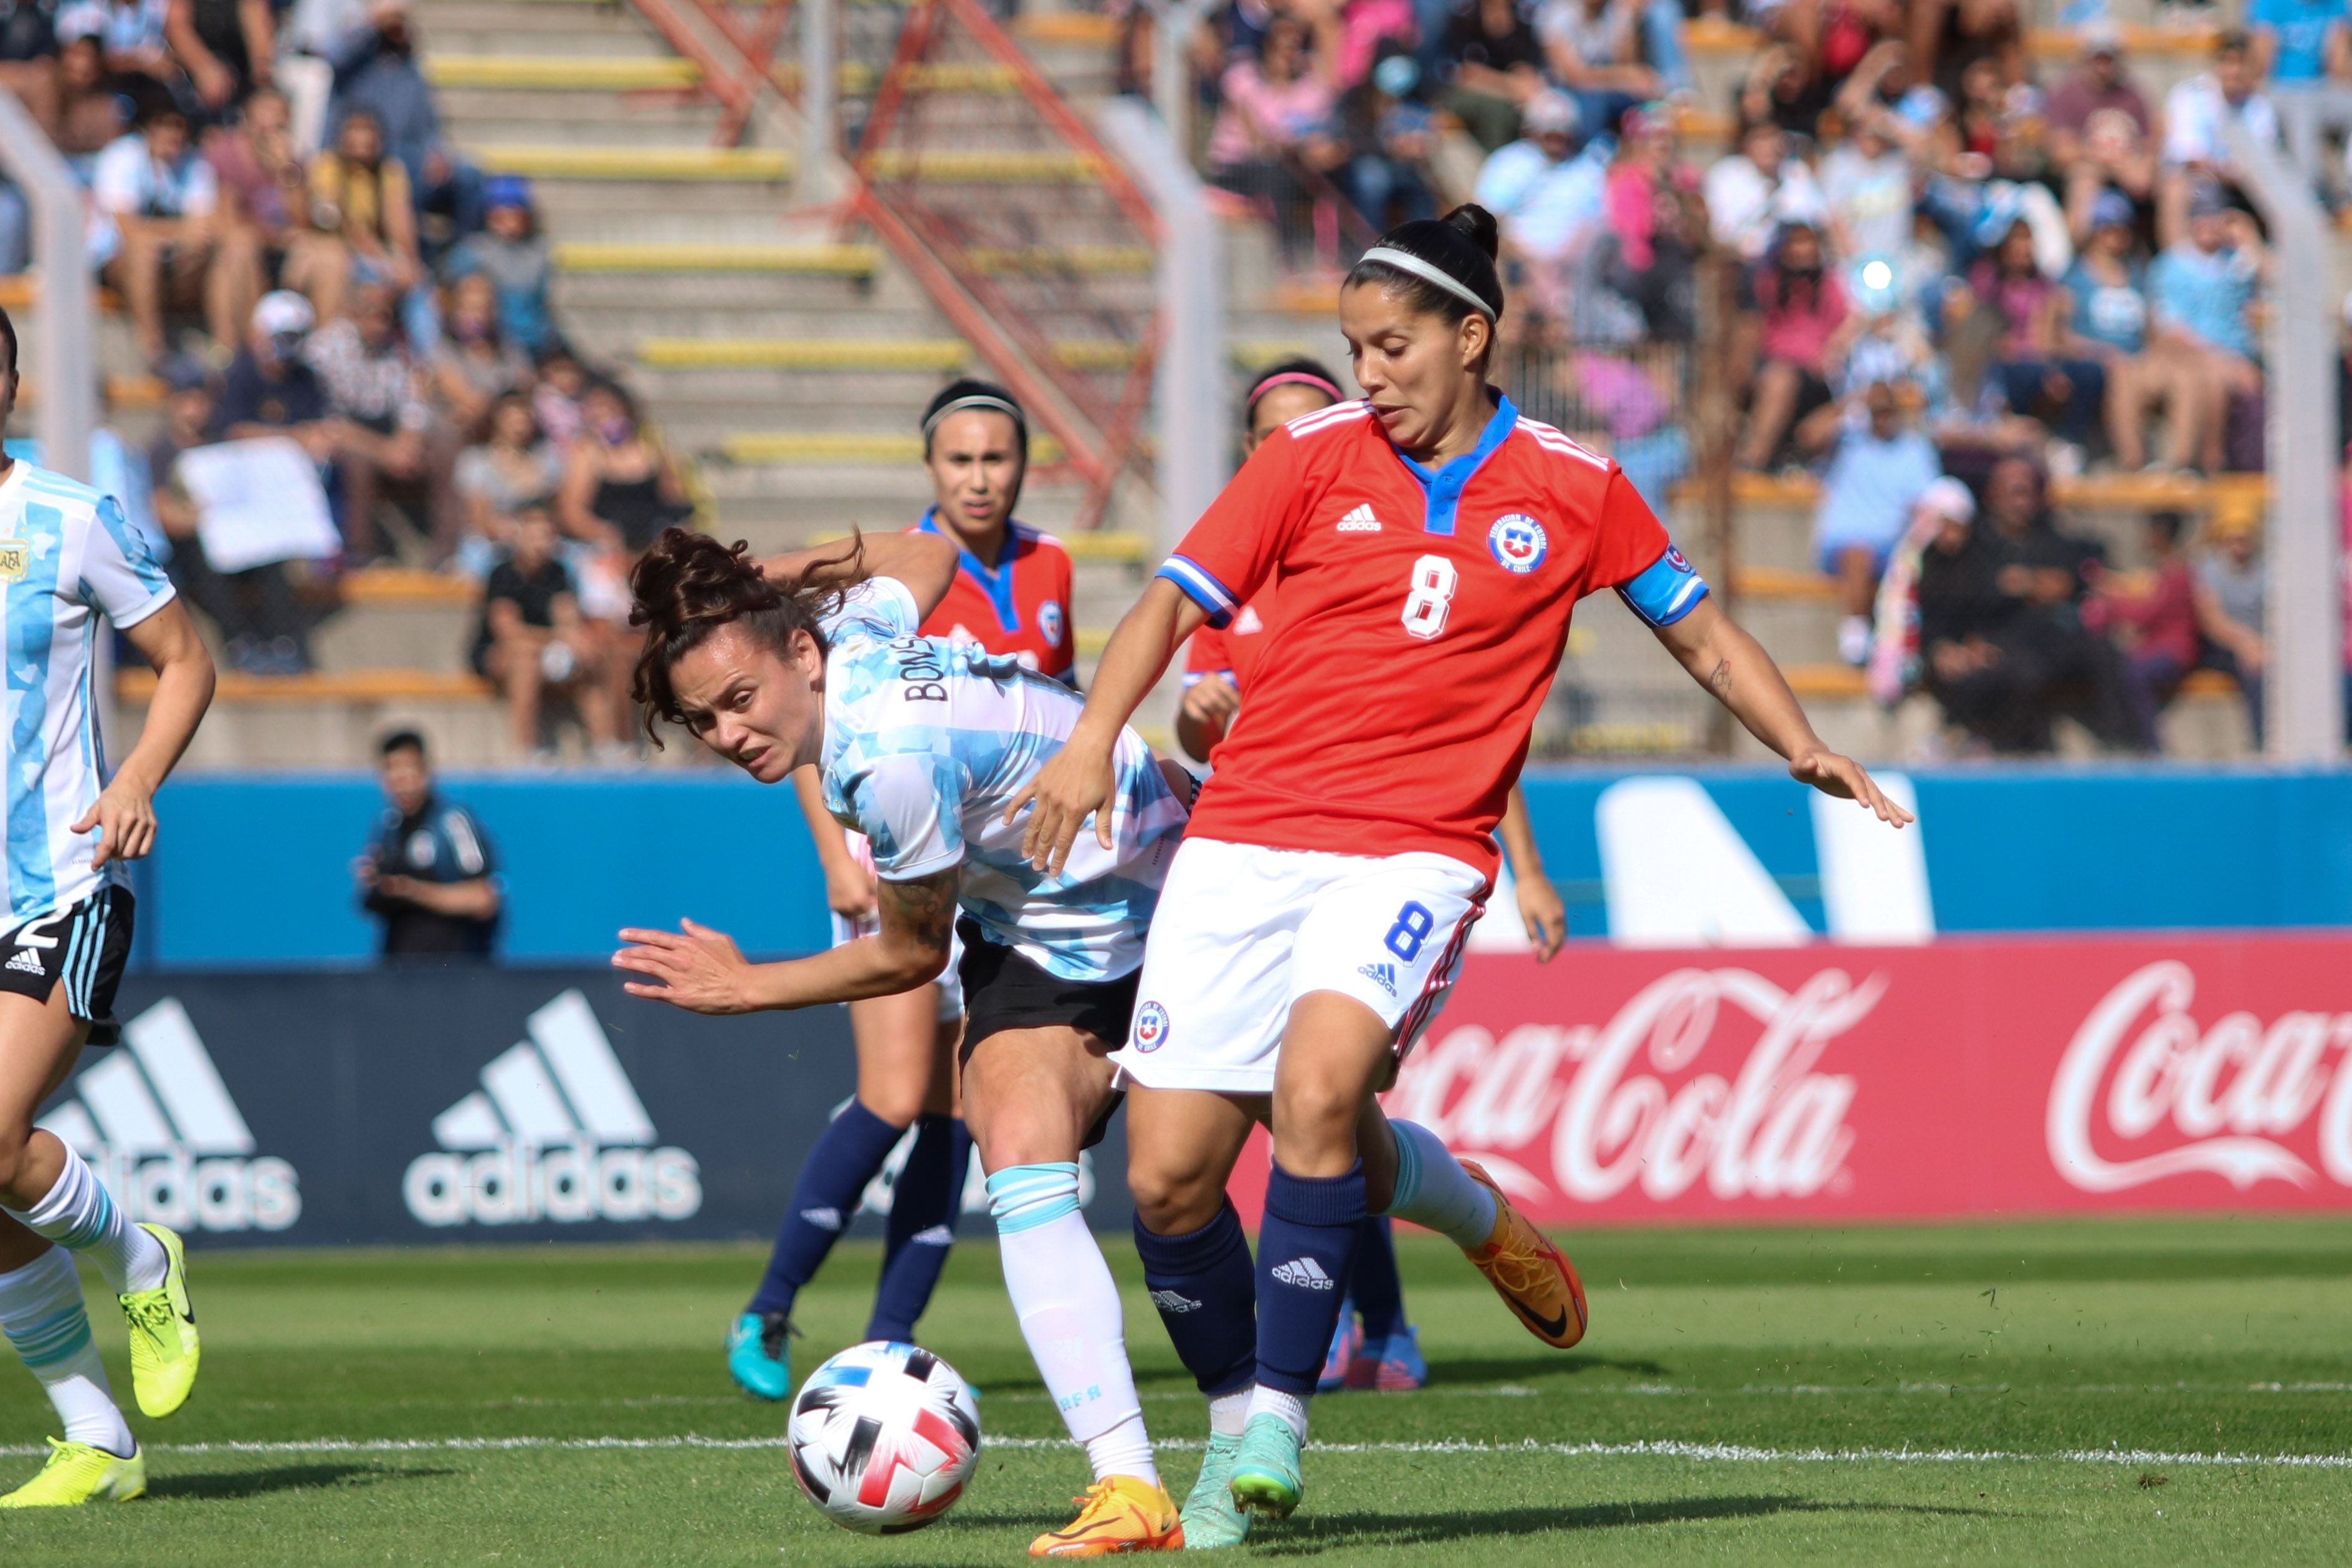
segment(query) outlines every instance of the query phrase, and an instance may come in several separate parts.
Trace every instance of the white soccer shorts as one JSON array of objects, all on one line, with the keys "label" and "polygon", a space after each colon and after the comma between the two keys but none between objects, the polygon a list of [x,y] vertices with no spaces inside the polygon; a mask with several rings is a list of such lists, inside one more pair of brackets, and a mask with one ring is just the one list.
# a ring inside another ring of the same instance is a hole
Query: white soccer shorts
[{"label": "white soccer shorts", "polygon": [[1426,851],[1370,858],[1187,838],[1174,858],[1149,934],[1133,1023],[1126,1048],[1113,1054],[1123,1083],[1251,1094],[1272,1092],[1280,1041],[1293,1004],[1308,992],[1331,991],[1360,1000],[1394,1029],[1400,1059],[1436,1015],[1457,976],[1468,932],[1483,909],[1488,883],[1475,870],[1456,859]]},{"label": "white soccer shorts", "polygon": [[[961,941],[951,933],[947,965],[936,983],[939,988],[938,1021],[944,1023],[962,1019],[964,1006],[959,967],[962,953]],[[863,936],[878,936],[880,928],[878,914],[853,922],[835,912],[830,915],[834,947]],[[875,870],[868,841],[863,833],[852,831],[845,834],[851,855],[870,873]]]}]

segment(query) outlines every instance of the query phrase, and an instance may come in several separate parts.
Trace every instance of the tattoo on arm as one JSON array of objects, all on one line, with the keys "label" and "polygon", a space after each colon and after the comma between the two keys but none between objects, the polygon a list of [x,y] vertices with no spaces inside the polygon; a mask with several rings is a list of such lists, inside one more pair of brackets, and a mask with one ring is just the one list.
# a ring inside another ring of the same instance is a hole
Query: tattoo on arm
[{"label": "tattoo on arm", "polygon": [[908,882],[880,881],[877,891],[883,933],[909,942],[928,953],[944,956],[951,941],[958,906],[960,866]]},{"label": "tattoo on arm", "polygon": [[1719,699],[1727,698],[1733,684],[1732,668],[1727,659],[1720,659],[1707,680],[1708,686]]}]

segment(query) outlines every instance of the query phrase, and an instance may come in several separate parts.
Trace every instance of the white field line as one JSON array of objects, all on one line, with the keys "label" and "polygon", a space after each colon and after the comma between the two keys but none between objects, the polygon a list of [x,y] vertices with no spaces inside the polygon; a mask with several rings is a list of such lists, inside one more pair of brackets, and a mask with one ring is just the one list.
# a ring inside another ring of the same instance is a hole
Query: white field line
[{"label": "white field line", "polygon": [[[1950,1448],[1782,1448],[1664,1440],[1626,1443],[1496,1443],[1463,1440],[1310,1444],[1318,1452],[1356,1455],[1523,1455],[1559,1458],[1669,1458],[1706,1463],[1759,1464],[2108,1464],[2135,1466],[2352,1469],[2352,1454],[2179,1453],[2123,1448],[2065,1450],[2049,1453]],[[148,1444],[148,1452],[179,1455],[296,1455],[543,1451],[775,1450],[787,1446],[784,1437],[710,1437],[689,1434],[671,1437],[539,1437],[235,1441]],[[983,1448],[1022,1450],[1071,1448],[1066,1439],[1032,1437],[984,1437]],[[1161,1439],[1157,1448],[1195,1451],[1203,1446],[1198,1439]],[[0,1456],[33,1458],[43,1450],[21,1445],[0,1447]]]}]

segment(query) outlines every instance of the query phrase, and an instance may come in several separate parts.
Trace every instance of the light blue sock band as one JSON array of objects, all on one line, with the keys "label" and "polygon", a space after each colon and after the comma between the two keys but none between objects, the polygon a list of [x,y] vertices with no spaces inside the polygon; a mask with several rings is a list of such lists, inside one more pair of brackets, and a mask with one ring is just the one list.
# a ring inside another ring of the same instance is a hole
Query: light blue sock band
[{"label": "light blue sock band", "polygon": [[91,1337],[87,1314],[82,1303],[79,1302],[34,1324],[20,1326],[10,1324],[5,1332],[7,1339],[28,1367],[37,1369],[64,1362],[78,1355],[89,1345]]},{"label": "light blue sock band", "polygon": [[1397,1168],[1394,1178],[1391,1202],[1384,1212],[1393,1215],[1407,1207],[1419,1192],[1422,1177],[1422,1161],[1415,1141],[1405,1131],[1406,1124],[1391,1123],[1391,1127],[1395,1152]]},{"label": "light blue sock band", "polygon": [[1009,1166],[988,1176],[986,1182],[991,1211],[1001,1235],[1010,1235],[1079,1212],[1079,1167],[1074,1161]]}]

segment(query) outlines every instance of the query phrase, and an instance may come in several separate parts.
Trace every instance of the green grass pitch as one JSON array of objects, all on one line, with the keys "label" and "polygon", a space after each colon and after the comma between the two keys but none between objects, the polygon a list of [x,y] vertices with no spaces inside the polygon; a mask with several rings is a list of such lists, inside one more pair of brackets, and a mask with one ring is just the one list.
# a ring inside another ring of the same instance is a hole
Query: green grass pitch
[{"label": "green grass pitch", "polygon": [[[1612,1231],[1571,1239],[1592,1295],[1592,1332],[1577,1352],[1549,1353],[1523,1333],[1450,1247],[1424,1237],[1402,1244],[1409,1300],[1433,1371],[1428,1390],[1318,1400],[1304,1510],[1237,1554],[1370,1564],[2011,1562],[2101,1563],[2344,1562],[2352,1530],[2352,1222],[2215,1219],[1881,1228]],[[192,1405],[167,1425],[132,1419],[151,1454],[148,1500],[64,1513],[0,1515],[0,1551],[21,1564],[1010,1564],[1038,1529],[1062,1521],[1085,1474],[1028,1364],[984,1239],[957,1249],[924,1336],[981,1388],[989,1448],[966,1500],[929,1531],[884,1541],[841,1532],[800,1500],[778,1448],[784,1413],[731,1393],[718,1343],[761,1265],[751,1247],[550,1248],[411,1253],[203,1253],[192,1261],[206,1362]],[[1111,1238],[1148,1411],[1172,1489],[1190,1485],[1206,1418],[1143,1295],[1129,1246]],[[876,1249],[849,1245],[802,1301],[801,1370],[857,1334],[873,1285]],[[13,1365],[0,1380],[0,1479],[29,1475],[51,1416],[30,1376]],[[119,1318],[95,1295],[94,1321],[126,1401]]]}]

